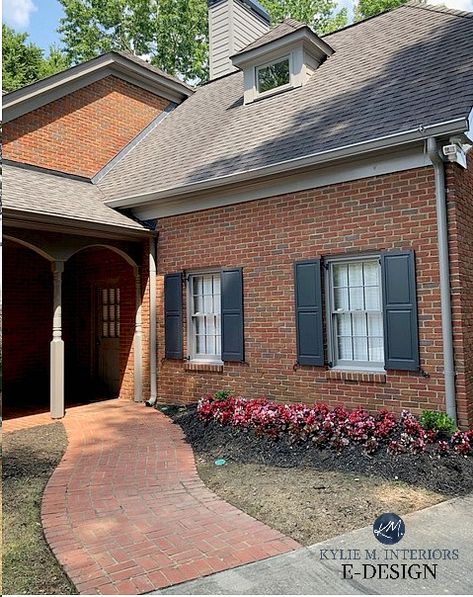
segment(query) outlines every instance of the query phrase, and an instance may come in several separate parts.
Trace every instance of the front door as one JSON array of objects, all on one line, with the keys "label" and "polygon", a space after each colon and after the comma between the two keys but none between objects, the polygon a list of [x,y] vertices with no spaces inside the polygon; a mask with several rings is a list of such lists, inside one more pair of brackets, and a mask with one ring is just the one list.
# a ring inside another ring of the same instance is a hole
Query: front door
[{"label": "front door", "polygon": [[100,288],[97,294],[97,337],[96,341],[97,349],[97,369],[100,386],[105,395],[112,397],[118,396],[120,385],[119,362],[120,326],[120,288]]}]

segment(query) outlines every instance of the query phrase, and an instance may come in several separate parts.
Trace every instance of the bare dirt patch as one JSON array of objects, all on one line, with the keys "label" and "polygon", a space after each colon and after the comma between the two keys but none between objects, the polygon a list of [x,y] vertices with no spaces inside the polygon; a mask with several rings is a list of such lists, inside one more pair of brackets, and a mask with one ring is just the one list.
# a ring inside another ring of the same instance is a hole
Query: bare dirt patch
[{"label": "bare dirt patch", "polygon": [[393,511],[401,515],[435,504],[445,499],[444,495],[419,488],[414,488],[398,482],[387,482],[375,477],[357,476],[349,473],[322,471],[306,468],[280,468],[268,465],[246,464],[231,462],[219,467],[203,458],[197,458],[198,471],[205,484],[222,498],[254,517],[305,545],[311,545],[342,533],[371,524],[380,513]]}]

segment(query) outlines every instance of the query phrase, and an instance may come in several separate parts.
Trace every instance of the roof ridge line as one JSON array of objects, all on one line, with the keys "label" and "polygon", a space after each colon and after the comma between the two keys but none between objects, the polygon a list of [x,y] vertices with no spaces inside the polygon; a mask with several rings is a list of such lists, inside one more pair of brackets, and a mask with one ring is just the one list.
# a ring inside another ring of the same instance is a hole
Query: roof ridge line
[{"label": "roof ridge line", "polygon": [[423,2],[420,0],[409,0],[408,2],[398,8],[404,7],[425,10],[431,12],[435,12],[439,14],[448,14],[461,18],[473,18],[473,12],[466,11],[462,11],[457,9],[450,8],[446,6],[429,4],[428,2]]}]

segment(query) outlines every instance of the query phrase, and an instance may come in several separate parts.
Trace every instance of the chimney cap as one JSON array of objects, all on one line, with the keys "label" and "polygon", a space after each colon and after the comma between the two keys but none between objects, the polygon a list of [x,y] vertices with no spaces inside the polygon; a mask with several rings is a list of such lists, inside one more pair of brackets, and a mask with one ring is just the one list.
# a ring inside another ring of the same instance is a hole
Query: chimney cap
[{"label": "chimney cap", "polygon": [[[270,18],[269,14],[263,6],[256,0],[237,0],[242,4],[254,12],[260,17],[267,23],[270,24]],[[225,0],[208,0],[208,6],[209,8]]]}]

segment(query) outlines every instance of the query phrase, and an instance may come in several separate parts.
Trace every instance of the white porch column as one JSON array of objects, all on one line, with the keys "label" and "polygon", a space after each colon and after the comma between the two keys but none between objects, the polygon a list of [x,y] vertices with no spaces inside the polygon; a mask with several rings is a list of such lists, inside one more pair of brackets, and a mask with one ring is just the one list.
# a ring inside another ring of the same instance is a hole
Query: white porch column
[{"label": "white porch column", "polygon": [[62,274],[64,270],[64,262],[60,261],[52,262],[53,282],[53,315],[52,338],[50,345],[50,414],[52,418],[62,418],[65,412],[64,407],[64,343],[62,337]]},{"label": "white porch column", "polygon": [[134,344],[134,398],[135,402],[142,402],[142,318],[141,314],[142,308],[141,283],[140,268],[136,267],[134,271],[135,275],[136,306],[135,319]]},{"label": "white porch column", "polygon": [[150,403],[154,404],[157,399],[157,319],[156,296],[156,239],[150,239],[149,266],[149,289],[150,293],[149,302],[149,308],[150,312],[149,317],[149,351],[150,373]]}]

